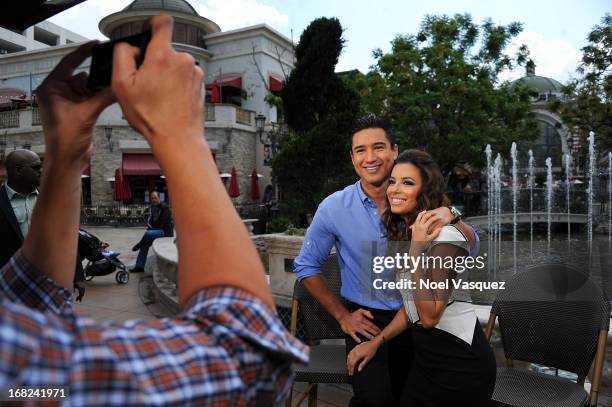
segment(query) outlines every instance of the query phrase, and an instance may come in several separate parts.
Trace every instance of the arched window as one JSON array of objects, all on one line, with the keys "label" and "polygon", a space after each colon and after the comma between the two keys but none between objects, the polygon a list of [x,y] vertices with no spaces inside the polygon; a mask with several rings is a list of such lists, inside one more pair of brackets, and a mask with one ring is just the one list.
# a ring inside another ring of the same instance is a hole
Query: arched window
[{"label": "arched window", "polygon": [[534,144],[533,152],[537,164],[535,165],[544,167],[546,158],[551,157],[553,167],[562,167],[562,146],[560,134],[556,128],[547,122],[539,121],[540,133]]}]

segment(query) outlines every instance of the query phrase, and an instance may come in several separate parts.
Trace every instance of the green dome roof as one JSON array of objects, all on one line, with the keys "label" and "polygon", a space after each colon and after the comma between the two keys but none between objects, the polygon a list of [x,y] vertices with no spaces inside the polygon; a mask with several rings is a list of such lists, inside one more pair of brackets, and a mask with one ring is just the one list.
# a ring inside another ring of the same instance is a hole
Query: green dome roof
[{"label": "green dome roof", "polygon": [[149,10],[153,9],[158,10],[163,9],[161,10],[175,11],[193,15],[199,16],[195,9],[185,0],[135,0],[122,11]]},{"label": "green dome roof", "polygon": [[517,84],[521,84],[535,89],[539,94],[550,93],[562,93],[562,84],[556,80],[551,78],[534,75],[528,75],[512,82],[513,85]]}]

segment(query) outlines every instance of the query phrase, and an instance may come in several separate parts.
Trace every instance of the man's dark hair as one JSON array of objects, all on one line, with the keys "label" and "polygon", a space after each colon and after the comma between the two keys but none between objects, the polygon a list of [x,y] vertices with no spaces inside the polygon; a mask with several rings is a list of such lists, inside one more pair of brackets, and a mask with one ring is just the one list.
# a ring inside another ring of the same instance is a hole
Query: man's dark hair
[{"label": "man's dark hair", "polygon": [[392,148],[396,143],[395,137],[393,133],[392,127],[388,121],[382,117],[373,114],[369,114],[356,120],[351,130],[350,137],[350,145],[352,148],[352,142],[354,134],[362,130],[373,128],[378,128],[383,129],[387,138]]}]

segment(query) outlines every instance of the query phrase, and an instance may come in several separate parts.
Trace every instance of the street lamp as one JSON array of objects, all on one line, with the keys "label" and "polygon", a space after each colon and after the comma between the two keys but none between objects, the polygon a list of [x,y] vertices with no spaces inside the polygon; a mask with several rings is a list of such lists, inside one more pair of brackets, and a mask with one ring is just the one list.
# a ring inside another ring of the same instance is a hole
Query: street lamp
[{"label": "street lamp", "polygon": [[270,130],[266,132],[265,129],[265,123],[266,117],[259,113],[255,118],[256,130],[261,144],[265,145],[269,145],[273,154],[277,152],[279,148],[279,144],[285,137],[288,133],[288,126],[283,122],[276,123],[274,122],[269,122]]},{"label": "street lamp", "polygon": [[264,144],[262,136],[263,136],[265,124],[266,117],[260,113],[255,117],[255,122],[257,134],[259,135],[260,141],[263,145]]},{"label": "street lamp", "polygon": [[104,131],[108,144],[108,148],[110,152],[113,152],[112,133],[112,127],[108,126],[106,127],[104,127]]}]

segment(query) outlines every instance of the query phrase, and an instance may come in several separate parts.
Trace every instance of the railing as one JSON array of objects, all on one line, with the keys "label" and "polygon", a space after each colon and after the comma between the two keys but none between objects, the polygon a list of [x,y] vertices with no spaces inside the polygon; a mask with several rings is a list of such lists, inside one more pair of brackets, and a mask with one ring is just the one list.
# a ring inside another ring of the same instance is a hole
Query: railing
[{"label": "railing", "polygon": [[32,125],[41,125],[42,123],[40,116],[40,111],[38,107],[34,107],[33,109],[32,107]]},{"label": "railing", "polygon": [[205,107],[205,121],[215,121],[215,106],[212,104],[206,104]]},{"label": "railing", "polygon": [[240,124],[249,125],[250,127],[251,123],[251,111],[236,107],[236,122]]},{"label": "railing", "polygon": [[[488,210],[488,195],[486,191],[477,191],[473,192],[463,192],[447,193],[453,205],[461,207],[462,213],[466,217],[486,215]],[[532,192],[532,204],[530,204],[530,190],[524,187],[518,190],[517,199],[517,212],[530,212],[532,207],[534,212],[546,212],[546,188],[534,188]],[[586,213],[587,195],[583,187],[578,188],[573,185],[570,191],[570,213]],[[567,208],[566,190],[558,188],[553,191],[551,212],[556,213],[567,213]],[[504,188],[501,192],[501,213],[508,213],[513,211],[512,189],[508,188]]]},{"label": "railing", "polygon": [[90,225],[146,225],[147,219],[149,215],[149,206],[142,204],[136,204],[134,205],[121,205],[105,206],[101,205],[85,206],[81,207],[81,224]]},{"label": "railing", "polygon": [[15,110],[11,111],[0,112],[0,128],[15,128],[19,127],[19,111]]}]

